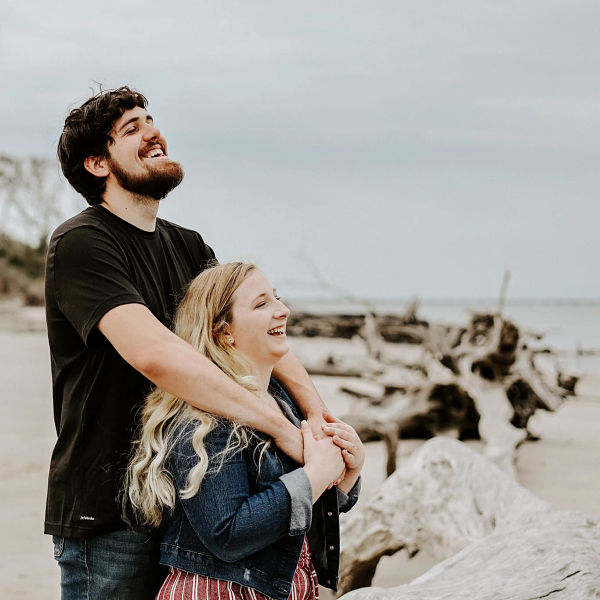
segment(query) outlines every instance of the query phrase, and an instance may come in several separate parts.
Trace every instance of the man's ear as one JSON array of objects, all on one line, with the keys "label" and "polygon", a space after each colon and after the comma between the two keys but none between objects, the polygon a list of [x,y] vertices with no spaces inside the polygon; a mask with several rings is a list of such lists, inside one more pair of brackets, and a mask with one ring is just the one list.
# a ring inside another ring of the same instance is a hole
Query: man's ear
[{"label": "man's ear", "polygon": [[105,177],[109,175],[109,170],[106,158],[97,156],[88,156],[84,162],[84,166],[88,172],[95,176],[100,177]]}]

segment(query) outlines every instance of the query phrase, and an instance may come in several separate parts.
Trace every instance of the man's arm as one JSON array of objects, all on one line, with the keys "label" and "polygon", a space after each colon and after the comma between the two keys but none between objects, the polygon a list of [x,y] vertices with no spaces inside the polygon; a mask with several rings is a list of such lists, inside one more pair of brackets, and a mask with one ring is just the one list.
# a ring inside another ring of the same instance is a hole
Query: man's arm
[{"label": "man's arm", "polygon": [[306,370],[299,361],[292,353],[288,352],[275,366],[273,374],[279,382],[283,385],[299,406],[310,425],[314,435],[318,438],[323,437],[322,426],[326,424],[325,417],[329,412],[319,395],[313,383]]},{"label": "man's arm", "polygon": [[[289,351],[275,366],[273,374],[280,383],[284,386],[303,412],[315,438],[320,439],[325,436],[323,429],[328,423],[336,421],[320,397],[313,383],[306,370],[297,358]],[[330,488],[341,483],[346,476],[345,469],[340,478],[330,484]]]},{"label": "man's arm", "polygon": [[297,462],[302,463],[303,446],[300,431],[287,420],[284,415],[260,402],[257,397],[234,382],[209,360],[159,322],[146,306],[139,304],[124,304],[110,310],[99,321],[98,328],[124,360],[160,388],[188,402],[192,405],[208,412],[247,424],[271,436],[279,447]]}]

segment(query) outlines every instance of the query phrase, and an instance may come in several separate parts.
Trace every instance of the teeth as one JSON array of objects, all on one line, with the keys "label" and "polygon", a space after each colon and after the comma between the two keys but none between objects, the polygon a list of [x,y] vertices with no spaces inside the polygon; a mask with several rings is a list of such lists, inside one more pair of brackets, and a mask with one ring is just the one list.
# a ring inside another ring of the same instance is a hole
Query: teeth
[{"label": "teeth", "polygon": [[280,326],[272,329],[267,332],[270,335],[282,333],[281,334],[285,333],[285,328],[284,326]]},{"label": "teeth", "polygon": [[149,158],[153,158],[164,155],[164,153],[161,148],[156,148],[151,151],[147,153],[146,157]]}]

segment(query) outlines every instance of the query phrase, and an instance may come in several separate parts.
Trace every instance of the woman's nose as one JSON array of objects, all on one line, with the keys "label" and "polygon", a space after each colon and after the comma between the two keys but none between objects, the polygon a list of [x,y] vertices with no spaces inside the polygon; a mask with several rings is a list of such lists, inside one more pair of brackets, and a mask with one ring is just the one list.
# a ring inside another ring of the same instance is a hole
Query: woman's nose
[{"label": "woman's nose", "polygon": [[290,310],[284,303],[279,300],[278,302],[278,306],[276,310],[275,317],[283,319],[283,318],[287,319],[288,318],[290,314]]}]

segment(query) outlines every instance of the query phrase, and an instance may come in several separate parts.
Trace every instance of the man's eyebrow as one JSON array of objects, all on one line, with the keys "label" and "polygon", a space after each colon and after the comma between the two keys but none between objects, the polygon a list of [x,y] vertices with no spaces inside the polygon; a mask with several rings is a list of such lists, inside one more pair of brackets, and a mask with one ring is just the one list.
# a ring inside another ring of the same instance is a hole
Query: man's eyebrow
[{"label": "man's eyebrow", "polygon": [[[131,118],[127,120],[124,124],[120,126],[117,132],[118,133],[119,133],[128,126],[133,123],[142,119],[139,115]],[[146,115],[145,121],[153,123],[153,118],[150,114]]]}]

